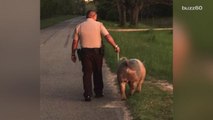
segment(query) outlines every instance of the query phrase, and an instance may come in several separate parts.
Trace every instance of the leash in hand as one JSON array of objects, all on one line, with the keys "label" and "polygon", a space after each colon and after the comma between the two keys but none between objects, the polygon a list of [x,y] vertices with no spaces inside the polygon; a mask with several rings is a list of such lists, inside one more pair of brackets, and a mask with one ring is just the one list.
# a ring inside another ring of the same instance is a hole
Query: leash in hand
[{"label": "leash in hand", "polygon": [[120,58],[119,57],[119,52],[117,52],[117,63],[118,63]]}]

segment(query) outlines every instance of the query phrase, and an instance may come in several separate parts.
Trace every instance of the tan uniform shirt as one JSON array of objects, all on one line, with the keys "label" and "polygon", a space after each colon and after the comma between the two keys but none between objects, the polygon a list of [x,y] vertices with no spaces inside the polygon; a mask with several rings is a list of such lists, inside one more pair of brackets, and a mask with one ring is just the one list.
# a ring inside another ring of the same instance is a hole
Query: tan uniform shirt
[{"label": "tan uniform shirt", "polygon": [[86,18],[88,19],[84,22],[78,25],[75,30],[73,35],[73,39],[76,40],[80,40],[80,44],[82,48],[100,48],[101,46],[101,35],[103,35],[104,36],[109,34],[109,33],[102,23],[100,22],[98,22],[90,18]]}]

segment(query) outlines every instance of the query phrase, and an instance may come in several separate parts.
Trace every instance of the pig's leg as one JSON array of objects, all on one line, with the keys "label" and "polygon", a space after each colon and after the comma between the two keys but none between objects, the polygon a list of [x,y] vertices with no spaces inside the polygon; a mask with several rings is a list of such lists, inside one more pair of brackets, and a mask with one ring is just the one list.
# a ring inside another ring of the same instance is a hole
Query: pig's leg
[{"label": "pig's leg", "polygon": [[141,91],[143,80],[141,79],[138,84],[137,88],[137,92],[141,92]]},{"label": "pig's leg", "polygon": [[131,82],[130,85],[130,95],[133,95],[135,91],[137,86],[137,82]]},{"label": "pig's leg", "polygon": [[120,84],[121,98],[122,100],[126,100],[127,96],[126,98],[125,88],[126,90],[126,82],[121,82]]},{"label": "pig's leg", "polygon": [[145,76],[142,76],[142,77],[139,82],[137,88],[137,92],[141,92],[143,81],[144,83]]},{"label": "pig's leg", "polygon": [[141,75],[142,75],[139,81],[137,88],[137,92],[141,92],[142,89],[142,85],[145,79],[146,74],[146,70],[143,64],[141,62],[140,66],[141,70]]}]

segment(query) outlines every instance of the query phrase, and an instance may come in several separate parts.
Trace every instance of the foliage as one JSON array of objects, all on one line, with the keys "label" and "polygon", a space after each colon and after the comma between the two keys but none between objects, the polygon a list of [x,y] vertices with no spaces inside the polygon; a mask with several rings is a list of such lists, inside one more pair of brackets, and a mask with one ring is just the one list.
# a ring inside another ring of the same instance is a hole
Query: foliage
[{"label": "foliage", "polygon": [[99,0],[97,4],[96,3],[97,7],[98,15],[100,18],[101,19],[114,21],[118,21],[118,14],[116,6],[115,0]]},{"label": "foliage", "polygon": [[152,4],[154,5],[145,6],[143,7],[141,15],[143,18],[149,18],[156,17],[154,18],[159,17],[171,17],[173,14],[173,6],[166,5],[162,4]]},{"label": "foliage", "polygon": [[135,26],[138,24],[139,20],[142,20],[141,17],[164,17],[162,16],[171,17],[172,15],[172,0],[111,0],[113,1],[107,0],[95,0],[95,2],[97,6],[98,9],[97,9],[100,14],[101,19],[108,20],[114,20],[119,21],[120,25],[125,26],[126,24],[126,22],[130,22],[130,24]]},{"label": "foliage", "polygon": [[50,17],[52,18],[42,19],[40,22],[40,28],[42,29],[56,24],[65,20],[70,19],[75,16],[69,15],[60,15],[62,16]]},{"label": "foliage", "polygon": [[41,19],[42,19],[48,18],[60,15],[68,15],[79,14],[83,14],[85,9],[85,6],[83,0],[41,0]]}]

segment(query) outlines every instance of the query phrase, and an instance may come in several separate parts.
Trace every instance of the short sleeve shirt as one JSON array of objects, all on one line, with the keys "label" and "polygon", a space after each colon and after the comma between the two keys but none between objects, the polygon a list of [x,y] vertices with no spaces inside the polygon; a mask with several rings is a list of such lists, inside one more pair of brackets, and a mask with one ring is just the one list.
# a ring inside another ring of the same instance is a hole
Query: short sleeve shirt
[{"label": "short sleeve shirt", "polygon": [[74,40],[80,40],[80,44],[82,48],[100,48],[101,46],[101,35],[105,36],[109,34],[109,33],[102,23],[94,20],[90,18],[89,17],[86,21],[78,25],[77,26],[74,32],[73,37]]}]

